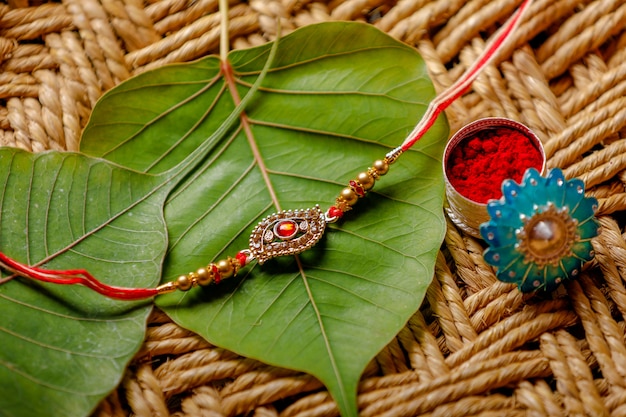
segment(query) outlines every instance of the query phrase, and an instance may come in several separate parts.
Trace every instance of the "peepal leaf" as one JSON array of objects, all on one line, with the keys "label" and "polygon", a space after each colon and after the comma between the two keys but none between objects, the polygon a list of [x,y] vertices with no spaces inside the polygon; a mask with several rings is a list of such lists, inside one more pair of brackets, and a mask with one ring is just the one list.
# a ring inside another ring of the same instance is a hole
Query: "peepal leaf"
[{"label": "peepal leaf", "polygon": [[[35,154],[3,147],[0,151],[0,247],[7,255],[27,264],[39,264],[50,269],[85,268],[107,283],[122,286],[149,287],[158,283],[167,240],[162,210],[167,191],[160,178],[131,171],[102,160],[91,159],[78,154],[51,152]],[[86,416],[118,384],[127,365],[142,343],[150,302],[134,303],[112,301],[83,287],[48,285],[17,278],[0,285],[0,309],[3,318],[0,324],[0,416]]]},{"label": "peepal leaf", "polygon": [[[211,134],[233,109],[234,101],[216,56],[193,63],[169,66],[139,76],[117,87],[98,104],[82,139],[81,150],[143,172],[158,173],[177,165],[194,148],[206,143],[212,148],[203,165],[171,192],[164,210],[170,239],[164,271],[164,282],[247,248],[249,232],[261,218],[280,209],[303,209],[320,203],[325,210],[351,178],[399,144],[417,122],[435,94],[421,57],[413,50],[368,25],[342,22],[304,27],[280,40],[276,58],[238,125],[220,137]],[[375,189],[337,224],[331,225],[319,245],[299,256],[276,259],[245,269],[235,278],[220,285],[157,298],[157,302],[177,323],[194,331],[215,344],[274,365],[301,370],[316,376],[328,387],[344,416],[356,415],[356,385],[367,363],[393,338],[419,306],[433,274],[435,258],[444,233],[442,206],[443,184],[440,162],[448,128],[442,117],[412,151],[406,153],[378,183]],[[239,96],[244,96],[268,59],[270,44],[228,54]],[[251,124],[251,136],[244,133],[243,122]]]}]

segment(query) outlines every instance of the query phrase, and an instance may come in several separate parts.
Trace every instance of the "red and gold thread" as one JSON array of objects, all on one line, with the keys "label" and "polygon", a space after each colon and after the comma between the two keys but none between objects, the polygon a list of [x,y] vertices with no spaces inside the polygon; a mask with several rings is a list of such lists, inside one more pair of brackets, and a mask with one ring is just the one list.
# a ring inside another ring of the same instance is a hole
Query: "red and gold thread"
[{"label": "red and gold thread", "polygon": [[244,267],[250,260],[247,251],[244,250],[237,253],[235,257],[230,257],[211,263],[192,272],[180,276],[175,280],[157,287],[159,294],[169,293],[178,290],[183,291],[187,291],[197,286],[208,286],[214,284],[218,284],[223,280],[236,276],[240,269]]},{"label": "red and gold thread", "polygon": [[330,207],[327,212],[328,219],[336,219],[340,218],[356,204],[360,198],[362,198],[374,187],[376,180],[387,173],[390,165],[393,161],[386,157],[384,159],[375,161],[366,171],[360,173],[353,179],[349,181],[349,186],[343,189],[335,201],[335,205]]}]

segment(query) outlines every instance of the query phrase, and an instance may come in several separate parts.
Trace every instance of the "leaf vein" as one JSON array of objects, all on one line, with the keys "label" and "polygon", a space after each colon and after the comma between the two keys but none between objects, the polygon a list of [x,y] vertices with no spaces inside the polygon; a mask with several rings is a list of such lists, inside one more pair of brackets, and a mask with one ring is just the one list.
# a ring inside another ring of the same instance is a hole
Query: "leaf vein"
[{"label": "leaf vein", "polygon": [[121,318],[109,317],[101,319],[90,317],[74,316],[66,314],[62,314],[57,312],[39,307],[8,296],[5,294],[0,293],[0,298],[24,307],[60,318],[70,319],[75,321],[96,322],[108,323],[115,322],[123,322],[127,321],[136,322],[132,318],[128,318],[122,317]]},{"label": "leaf vein", "polygon": [[[201,124],[206,119],[217,104],[222,96],[226,88],[225,83],[220,89],[219,93],[215,97],[211,104],[192,126],[175,142],[157,158],[146,168],[146,172],[150,171],[153,168],[159,163],[163,161],[174,149],[182,144]],[[179,103],[179,107],[186,103],[184,102]]]},{"label": "leaf vein", "polygon": [[230,186],[222,195],[219,199],[218,199],[210,206],[185,228],[179,237],[172,243],[170,247],[170,251],[174,249],[187,234],[192,230],[203,220],[222,202],[227,198],[230,193],[249,172],[253,169],[256,164],[253,161],[236,180]]},{"label": "leaf vein", "polygon": [[208,82],[198,83],[192,83],[193,85],[197,84],[204,85],[204,87],[200,89],[195,93],[191,95],[184,100],[182,100],[161,113],[154,118],[143,124],[143,127],[137,132],[120,142],[110,149],[102,154],[102,157],[106,158],[110,154],[136,138],[140,134],[157,121],[196,98],[212,87],[220,78],[220,73],[219,73]]},{"label": "leaf vein", "polygon": [[104,359],[115,358],[115,356],[100,354],[100,355],[92,353],[84,352],[79,352],[61,348],[60,347],[41,342],[41,341],[30,338],[23,335],[10,330],[3,326],[0,326],[0,331],[13,337],[35,345],[39,346],[43,348],[68,354],[78,356],[91,358]]},{"label": "leaf vein", "polygon": [[[341,52],[331,53],[326,53],[319,56],[307,59],[295,60],[292,63],[273,67],[267,72],[271,74],[288,69],[333,58],[365,52],[370,52],[378,50],[387,50],[396,49],[406,51],[406,48],[402,46],[390,45],[383,45],[379,46],[373,46],[360,48]],[[259,74],[260,70],[248,71],[239,71],[235,70],[234,73],[239,77],[255,75]],[[304,47],[299,49],[304,50]]]},{"label": "leaf vein", "polygon": [[56,385],[50,384],[27,373],[17,368],[4,360],[0,360],[0,366],[3,366],[10,371],[19,375],[43,387],[68,394],[82,397],[90,394],[82,392],[61,387]]},{"label": "leaf vein", "polygon": [[389,313],[397,317],[397,313],[378,303],[365,297],[362,295],[350,290],[343,286],[341,286],[334,282],[310,275],[309,274],[307,278],[312,279],[330,286],[335,288],[348,294],[357,299],[359,299]]},{"label": "leaf vein", "polygon": [[344,384],[335,355],[332,348],[329,337],[326,330],[323,319],[320,312],[309,284],[307,276],[299,256],[294,256],[298,265],[307,296],[314,310],[316,318],[328,357],[331,364],[332,371],[334,375],[338,385],[342,388],[338,394],[342,399],[343,402],[347,401]]}]

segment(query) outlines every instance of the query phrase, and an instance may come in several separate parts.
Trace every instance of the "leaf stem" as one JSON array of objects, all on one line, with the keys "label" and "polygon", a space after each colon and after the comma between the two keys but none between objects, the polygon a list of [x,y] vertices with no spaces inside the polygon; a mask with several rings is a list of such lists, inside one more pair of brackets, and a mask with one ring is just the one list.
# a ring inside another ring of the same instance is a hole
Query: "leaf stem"
[{"label": "leaf stem", "polygon": [[[274,206],[277,211],[281,211],[280,202],[269,177],[268,170],[252,132],[249,121],[244,111],[241,115],[241,124],[244,131],[255,160],[258,166],[269,193]],[[222,62],[224,76],[230,92],[236,105],[239,105],[241,101],[234,78],[232,68],[226,61]],[[280,26],[280,21],[278,21],[277,28],[277,34],[275,44],[279,43],[281,29]],[[267,60],[273,60],[273,56]]]},{"label": "leaf stem", "polygon": [[[243,112],[253,99],[266,76],[275,58],[278,47],[278,39],[272,45],[269,51],[268,57],[258,77],[245,95],[228,116],[213,133],[213,134],[209,137],[189,155],[177,165],[169,170],[159,175],[169,178],[169,184],[176,185],[186,176],[202,163],[208,154],[213,148],[215,141],[225,136],[240,118]],[[229,71],[232,72],[232,68],[227,61],[221,61],[221,72],[226,77]]]},{"label": "leaf stem", "polygon": [[227,58],[230,46],[229,45],[229,18],[228,14],[229,10],[228,0],[219,0],[220,21],[220,58],[223,63],[227,62]]}]

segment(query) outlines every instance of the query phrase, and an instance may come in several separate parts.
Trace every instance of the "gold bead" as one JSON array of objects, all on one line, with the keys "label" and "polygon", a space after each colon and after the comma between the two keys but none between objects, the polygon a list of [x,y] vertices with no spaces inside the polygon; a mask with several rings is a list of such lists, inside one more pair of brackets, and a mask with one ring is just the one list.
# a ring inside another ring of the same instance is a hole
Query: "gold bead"
[{"label": "gold bead", "polygon": [[216,263],[217,267],[221,277],[223,279],[229,278],[233,276],[235,271],[234,272],[234,267],[230,261],[231,260],[221,260]]},{"label": "gold bead", "polygon": [[202,286],[206,286],[212,283],[213,279],[213,275],[212,270],[213,269],[209,270],[206,268],[199,268],[196,272],[197,277],[196,280],[198,284]]},{"label": "gold bead", "polygon": [[382,160],[376,160],[373,164],[373,168],[377,171],[379,175],[384,175],[388,172],[389,168],[389,164],[386,161]]},{"label": "gold bead", "polygon": [[344,188],[341,193],[340,195],[341,197],[345,202],[346,203],[351,206],[355,204],[358,200],[358,195],[350,188]]},{"label": "gold bead", "polygon": [[356,179],[365,191],[370,190],[374,185],[375,181],[374,179],[369,173],[365,172],[362,172],[358,174]]},{"label": "gold bead", "polygon": [[177,278],[177,288],[181,290],[182,291],[188,291],[193,286],[193,282],[191,277],[188,275],[182,275]]}]

